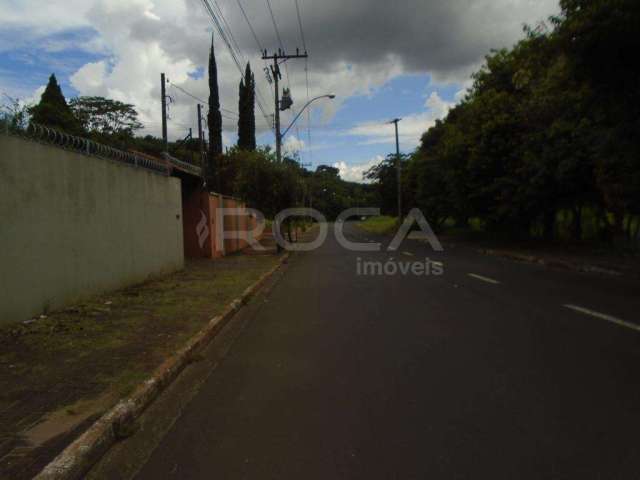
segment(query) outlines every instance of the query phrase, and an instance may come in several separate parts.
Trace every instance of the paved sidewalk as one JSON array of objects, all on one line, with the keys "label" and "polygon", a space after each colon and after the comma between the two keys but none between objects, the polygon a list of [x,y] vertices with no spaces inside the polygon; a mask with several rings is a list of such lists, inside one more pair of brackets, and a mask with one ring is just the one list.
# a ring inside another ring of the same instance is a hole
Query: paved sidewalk
[{"label": "paved sidewalk", "polygon": [[237,255],[215,261],[207,260],[189,262],[183,271],[116,292],[96,297],[87,302],[52,313],[44,317],[1,327],[0,332],[0,478],[30,478],[103,413],[128,394],[169,356],[178,349],[229,303],[277,263],[279,257]]}]

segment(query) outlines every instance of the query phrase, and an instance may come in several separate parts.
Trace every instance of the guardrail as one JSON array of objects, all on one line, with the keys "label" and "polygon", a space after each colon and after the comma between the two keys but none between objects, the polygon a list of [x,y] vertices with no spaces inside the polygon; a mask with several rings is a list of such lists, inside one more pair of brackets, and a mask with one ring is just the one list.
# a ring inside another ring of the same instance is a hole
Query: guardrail
[{"label": "guardrail", "polygon": [[176,158],[165,152],[162,155],[164,159],[168,162],[174,167],[185,172],[198,177],[202,176],[202,167],[184,161]]},{"label": "guardrail", "polygon": [[42,125],[31,123],[25,130],[13,130],[6,133],[42,143],[59,147],[68,150],[87,155],[113,160],[133,166],[146,169],[169,176],[171,168],[167,162],[153,160],[130,152],[126,152],[106,145],[95,142],[89,139],[68,134]]}]

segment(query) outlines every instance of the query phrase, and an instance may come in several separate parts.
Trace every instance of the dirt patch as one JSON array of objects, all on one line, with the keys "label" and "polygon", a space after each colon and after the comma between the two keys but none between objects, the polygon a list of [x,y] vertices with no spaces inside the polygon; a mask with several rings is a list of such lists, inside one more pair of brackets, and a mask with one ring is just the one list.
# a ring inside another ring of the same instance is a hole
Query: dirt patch
[{"label": "dirt patch", "polygon": [[95,298],[90,301],[29,321],[0,327],[0,478],[30,478],[71,440],[69,432],[80,429],[109,408],[141,382],[169,355],[174,352],[245,289],[276,264],[277,258],[273,256],[252,257],[239,255],[215,261],[206,260],[189,262],[184,271]]}]

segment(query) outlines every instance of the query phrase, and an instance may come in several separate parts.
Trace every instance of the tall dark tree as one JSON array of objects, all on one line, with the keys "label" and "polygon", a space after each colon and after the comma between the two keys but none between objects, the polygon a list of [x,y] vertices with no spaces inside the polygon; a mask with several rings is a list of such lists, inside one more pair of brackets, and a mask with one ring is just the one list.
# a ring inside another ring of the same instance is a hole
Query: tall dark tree
[{"label": "tall dark tree", "polygon": [[30,109],[31,119],[33,123],[44,125],[64,131],[71,134],[78,135],[83,133],[80,123],[73,114],[66,101],[54,73],[52,74],[47,85],[39,103]]},{"label": "tall dark tree", "polygon": [[252,151],[256,149],[255,130],[255,80],[249,62],[246,67],[245,76],[241,81],[239,88],[239,98],[238,143],[238,147],[245,150]]},{"label": "tall dark tree", "polygon": [[248,64],[248,71],[250,74],[250,87],[248,90],[247,115],[249,126],[249,144],[251,150],[255,150],[257,145],[256,144],[256,134],[255,111],[255,78],[253,72],[252,73]]},{"label": "tall dark tree", "polygon": [[216,188],[220,191],[221,185],[221,181],[220,170],[223,150],[222,141],[222,117],[220,111],[219,90],[217,76],[217,68],[215,56],[213,37],[212,38],[209,61],[209,108],[208,117],[209,139],[209,156],[207,168],[207,177],[210,190]]},{"label": "tall dark tree", "polygon": [[241,78],[239,85],[239,91],[238,112],[239,116],[238,121],[238,139],[237,143],[238,147],[244,150],[249,150],[248,145],[248,127],[245,116],[247,89],[244,78]]}]

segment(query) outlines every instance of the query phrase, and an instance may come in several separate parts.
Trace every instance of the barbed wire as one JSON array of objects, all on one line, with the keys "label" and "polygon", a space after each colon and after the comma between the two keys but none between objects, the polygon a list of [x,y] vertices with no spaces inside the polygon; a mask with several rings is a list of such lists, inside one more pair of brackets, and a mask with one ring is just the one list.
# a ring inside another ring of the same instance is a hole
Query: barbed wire
[{"label": "barbed wire", "polygon": [[86,138],[76,136],[42,125],[31,123],[26,129],[20,130],[12,130],[4,133],[16,136],[42,143],[55,146],[89,156],[93,156],[116,161],[156,172],[169,176],[171,167],[167,162],[153,160],[152,158],[121,150],[102,144]]}]

